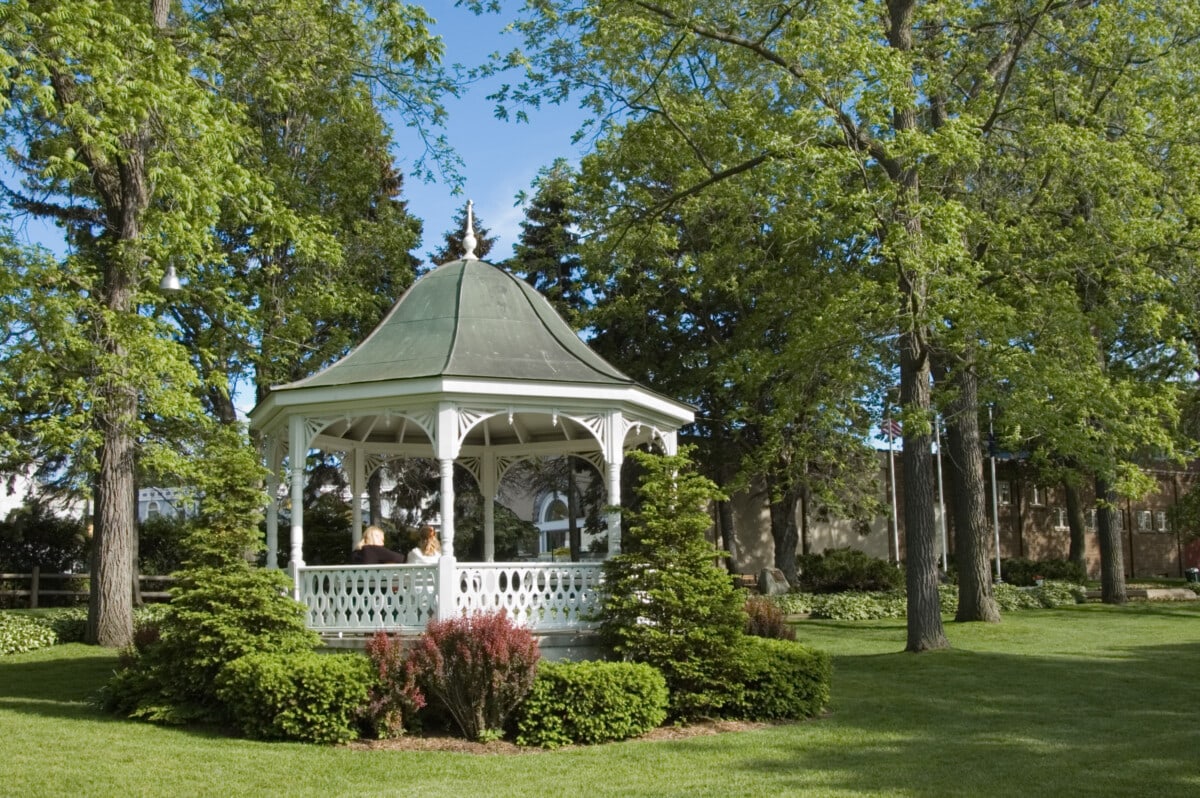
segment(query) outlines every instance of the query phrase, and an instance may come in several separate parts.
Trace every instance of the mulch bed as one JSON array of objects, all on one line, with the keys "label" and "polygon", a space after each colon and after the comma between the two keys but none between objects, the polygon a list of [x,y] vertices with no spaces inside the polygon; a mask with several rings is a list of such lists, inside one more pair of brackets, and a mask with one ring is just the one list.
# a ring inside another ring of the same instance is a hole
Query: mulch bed
[{"label": "mulch bed", "polygon": [[[408,735],[388,740],[361,740],[347,744],[349,748],[368,751],[384,750],[389,751],[441,751],[482,755],[520,755],[546,753],[545,749],[521,746],[507,741],[475,742],[443,733],[435,734]],[[705,721],[682,726],[664,726],[655,729],[637,739],[641,741],[675,740],[726,733],[747,731],[766,727],[771,724],[759,722],[731,721]]]}]

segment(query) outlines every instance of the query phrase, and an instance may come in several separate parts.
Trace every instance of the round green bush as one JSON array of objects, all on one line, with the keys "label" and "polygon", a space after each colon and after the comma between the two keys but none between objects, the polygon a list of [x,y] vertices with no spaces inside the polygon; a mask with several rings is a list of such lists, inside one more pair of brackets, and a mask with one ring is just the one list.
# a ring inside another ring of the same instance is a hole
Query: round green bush
[{"label": "round green bush", "polygon": [[328,744],[344,742],[356,738],[358,711],[366,702],[373,676],[367,657],[357,653],[324,653],[305,651],[289,653],[259,652],[241,657],[226,664],[216,678],[216,691],[243,733],[254,738],[290,740]]},{"label": "round green bush", "polygon": [[842,548],[828,549],[820,555],[799,555],[798,560],[801,584],[805,590],[813,593],[864,592],[885,592],[902,588],[904,584],[904,571],[891,563],[872,557],[861,550]]},{"label": "round green bush", "polygon": [[551,748],[571,744],[593,744],[636,737],[660,725],[666,718],[668,702],[666,681],[661,672],[647,664],[627,662],[542,662],[539,667],[532,689],[518,710],[515,741],[519,744]]},{"label": "round green bush", "polygon": [[740,645],[737,664],[744,690],[742,703],[737,708],[739,717],[750,720],[771,720],[797,719],[819,715],[829,701],[832,670],[831,657],[827,652],[811,649],[791,641],[747,636]]}]

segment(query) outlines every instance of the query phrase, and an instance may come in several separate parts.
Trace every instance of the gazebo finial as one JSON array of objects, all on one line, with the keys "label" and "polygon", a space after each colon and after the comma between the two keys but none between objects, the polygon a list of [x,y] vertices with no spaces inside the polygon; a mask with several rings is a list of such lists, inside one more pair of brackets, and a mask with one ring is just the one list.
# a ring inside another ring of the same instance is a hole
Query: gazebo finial
[{"label": "gazebo finial", "polygon": [[463,260],[478,260],[475,250],[477,242],[473,225],[473,201],[468,199],[467,206],[467,214],[466,229],[463,241],[464,249]]}]

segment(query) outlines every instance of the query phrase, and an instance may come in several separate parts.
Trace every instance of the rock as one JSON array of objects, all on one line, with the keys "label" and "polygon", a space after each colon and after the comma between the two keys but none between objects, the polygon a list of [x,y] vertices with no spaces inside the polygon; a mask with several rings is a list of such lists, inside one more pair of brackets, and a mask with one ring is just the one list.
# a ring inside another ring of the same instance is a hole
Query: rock
[{"label": "rock", "polygon": [[789,584],[780,569],[776,568],[765,568],[760,571],[758,579],[758,591],[764,595],[779,595],[788,593],[790,589]]}]

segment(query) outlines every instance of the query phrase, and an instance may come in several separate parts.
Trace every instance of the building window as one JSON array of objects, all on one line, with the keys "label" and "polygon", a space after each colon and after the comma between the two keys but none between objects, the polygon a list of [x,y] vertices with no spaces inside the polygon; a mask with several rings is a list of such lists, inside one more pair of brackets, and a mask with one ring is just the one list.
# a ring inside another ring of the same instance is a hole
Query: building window
[{"label": "building window", "polygon": [[1139,510],[1136,514],[1136,528],[1139,533],[1151,532],[1151,512],[1148,510]]},{"label": "building window", "polygon": [[160,514],[160,506],[158,501],[149,501],[147,508],[147,518],[157,518]]},{"label": "building window", "polygon": [[1155,527],[1158,532],[1162,532],[1164,533],[1169,531],[1168,525],[1167,512],[1160,510],[1155,513]]},{"label": "building window", "polygon": [[568,508],[565,498],[560,495],[555,495],[552,499],[546,502],[541,517],[541,522],[546,523],[565,520],[568,516]]},{"label": "building window", "polygon": [[1086,525],[1088,529],[1096,530],[1097,522],[1097,511],[1094,507],[1088,510],[1086,518]]},{"label": "building window", "polygon": [[1044,495],[1042,489],[1037,486],[1032,486],[1030,490],[1030,502],[1031,506],[1042,506],[1044,503]]},{"label": "building window", "polygon": [[1064,529],[1068,527],[1068,521],[1065,507],[1055,507],[1053,509],[1055,520],[1055,529]]},{"label": "building window", "polygon": [[1011,505],[1011,484],[1006,480],[998,483],[998,492],[999,504],[1004,505]]}]

